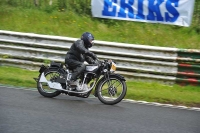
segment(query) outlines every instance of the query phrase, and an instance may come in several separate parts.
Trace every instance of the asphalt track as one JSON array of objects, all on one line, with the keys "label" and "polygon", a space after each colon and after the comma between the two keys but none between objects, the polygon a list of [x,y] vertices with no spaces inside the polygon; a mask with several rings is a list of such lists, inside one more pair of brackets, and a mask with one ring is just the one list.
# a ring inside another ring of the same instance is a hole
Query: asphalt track
[{"label": "asphalt track", "polygon": [[128,102],[122,102],[118,104],[113,106],[107,105],[102,104],[97,98],[88,98],[86,99],[74,97],[70,97],[65,95],[61,95],[55,98],[46,98],[42,96],[36,91],[27,90],[14,88],[12,86],[11,88],[0,86],[0,133],[200,133],[200,111],[191,110],[148,105],[141,104]]}]

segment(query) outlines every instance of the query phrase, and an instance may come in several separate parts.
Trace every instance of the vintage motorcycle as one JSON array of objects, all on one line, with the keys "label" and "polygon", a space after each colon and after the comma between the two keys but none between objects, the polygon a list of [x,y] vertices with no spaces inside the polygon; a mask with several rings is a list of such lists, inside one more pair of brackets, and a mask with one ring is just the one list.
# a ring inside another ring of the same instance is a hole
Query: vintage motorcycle
[{"label": "vintage motorcycle", "polygon": [[55,97],[63,93],[70,96],[75,96],[84,98],[88,98],[91,93],[93,92],[94,96],[98,98],[102,103],[110,105],[116,104],[120,102],[125,96],[127,91],[126,81],[124,77],[118,74],[115,74],[116,68],[116,63],[112,60],[103,60],[105,61],[100,61],[99,60],[97,64],[87,64],[85,69],[83,73],[78,77],[78,85],[76,86],[71,86],[69,83],[71,76],[73,72],[73,68],[71,68],[68,66],[61,63],[55,62],[51,62],[49,66],[46,66],[42,65],[39,71],[40,74],[39,74],[38,78],[34,78],[37,83],[37,88],[40,94],[45,97],[49,97],[50,98]]}]

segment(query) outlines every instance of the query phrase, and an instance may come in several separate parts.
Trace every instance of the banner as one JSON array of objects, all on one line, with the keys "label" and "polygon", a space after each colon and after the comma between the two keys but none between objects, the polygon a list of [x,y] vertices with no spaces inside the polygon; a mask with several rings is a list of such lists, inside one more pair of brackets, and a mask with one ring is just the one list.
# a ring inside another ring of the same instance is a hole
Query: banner
[{"label": "banner", "polygon": [[145,22],[154,23],[170,24],[174,25],[178,25],[187,27],[191,24],[194,7],[194,0],[92,0],[91,4],[92,6],[92,13],[93,17],[107,18],[111,19],[115,19],[133,21]]}]

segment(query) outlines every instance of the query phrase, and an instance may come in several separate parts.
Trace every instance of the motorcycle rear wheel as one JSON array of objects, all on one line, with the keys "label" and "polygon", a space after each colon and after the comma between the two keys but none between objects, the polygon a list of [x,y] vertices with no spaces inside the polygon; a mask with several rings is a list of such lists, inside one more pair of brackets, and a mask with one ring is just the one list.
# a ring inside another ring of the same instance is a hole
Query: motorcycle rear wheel
[{"label": "motorcycle rear wheel", "polygon": [[127,90],[126,82],[124,80],[117,76],[113,75],[111,75],[109,80],[105,78],[99,82],[101,83],[98,84],[97,91],[97,96],[100,101],[105,104],[110,105],[116,104],[118,103],[125,97]]},{"label": "motorcycle rear wheel", "polygon": [[[47,83],[40,83],[38,80],[37,85],[38,92],[42,95],[42,96],[52,98],[57,96],[61,94],[61,92],[50,88],[49,87]],[[52,70],[46,69],[44,73],[45,77],[48,81],[53,80],[53,78],[55,78],[61,75],[60,74],[57,70]],[[41,78],[41,75],[40,76]]]}]

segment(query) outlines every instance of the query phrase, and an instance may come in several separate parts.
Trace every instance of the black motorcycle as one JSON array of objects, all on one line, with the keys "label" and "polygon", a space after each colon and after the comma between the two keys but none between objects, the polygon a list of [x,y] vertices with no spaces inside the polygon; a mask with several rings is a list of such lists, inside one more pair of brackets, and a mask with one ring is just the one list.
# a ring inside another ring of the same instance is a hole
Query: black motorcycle
[{"label": "black motorcycle", "polygon": [[39,71],[39,76],[35,79],[37,83],[37,88],[40,94],[45,97],[51,97],[49,98],[55,97],[61,94],[62,93],[64,93],[70,96],[75,96],[84,98],[88,98],[91,93],[93,93],[95,97],[99,97],[98,98],[102,103],[110,105],[116,104],[120,102],[125,96],[127,91],[126,81],[124,77],[118,74],[115,74],[116,68],[116,63],[112,60],[103,60],[105,61],[101,61],[96,64],[90,64],[86,65],[85,71],[79,76],[77,82],[78,84],[75,86],[70,85],[69,83],[71,76],[73,72],[73,68],[68,68],[70,67],[61,63],[51,62],[50,66],[46,66],[42,65]]}]

